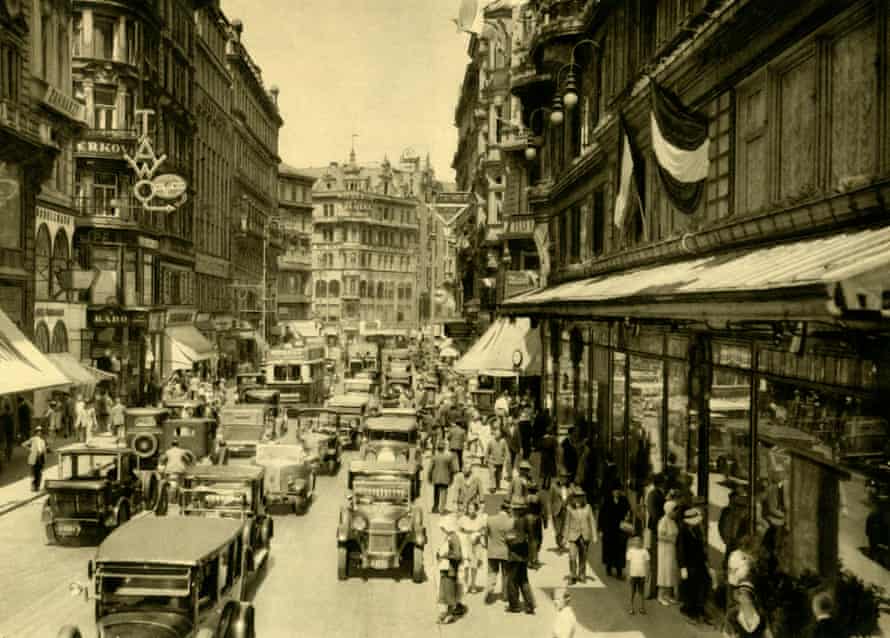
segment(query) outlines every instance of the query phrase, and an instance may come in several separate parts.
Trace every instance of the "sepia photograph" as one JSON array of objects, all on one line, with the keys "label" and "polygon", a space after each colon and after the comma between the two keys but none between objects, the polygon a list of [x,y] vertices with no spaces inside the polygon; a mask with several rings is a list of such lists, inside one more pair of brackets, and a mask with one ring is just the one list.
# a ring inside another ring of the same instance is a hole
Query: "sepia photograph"
[{"label": "sepia photograph", "polygon": [[890,3],[885,0],[0,0],[0,638],[890,638]]}]

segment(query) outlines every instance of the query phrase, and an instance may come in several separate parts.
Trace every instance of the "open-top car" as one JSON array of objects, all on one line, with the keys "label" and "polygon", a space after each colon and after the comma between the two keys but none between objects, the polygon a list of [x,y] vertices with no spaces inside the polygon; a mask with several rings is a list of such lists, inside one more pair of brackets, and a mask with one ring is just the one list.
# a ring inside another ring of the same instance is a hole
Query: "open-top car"
[{"label": "open-top car", "polygon": [[415,469],[412,464],[403,462],[376,462],[354,461],[349,466],[347,501],[341,508],[337,533],[338,561],[338,579],[343,580],[348,578],[351,566],[355,564],[367,569],[392,569],[408,563],[414,582],[422,582],[424,578],[423,552],[427,537],[422,508],[417,500],[419,495],[415,478]]},{"label": "open-top car", "polygon": [[265,497],[268,506],[284,503],[293,508],[295,513],[305,513],[315,494],[316,476],[316,468],[318,464],[318,455],[308,446],[295,439],[293,442],[281,441],[257,445],[254,462],[265,469]]},{"label": "open-top car", "polygon": [[47,540],[52,544],[80,544],[99,541],[111,531],[119,527],[144,508],[145,500],[139,473],[139,457],[131,448],[114,446],[111,442],[79,443],[60,448],[57,478],[46,479],[45,486],[48,496],[43,506],[42,517]]},{"label": "open-top car", "polygon": [[[211,636],[223,638],[254,638],[254,608],[245,599],[245,580],[249,573],[249,550],[244,540],[245,526],[242,520],[202,518],[182,519],[143,517],[118,530],[103,542],[88,567],[89,584],[74,583],[71,588],[94,600],[96,629],[100,637],[137,636],[172,638]],[[71,625],[61,628],[58,637],[71,638],[83,635],[78,628]]]},{"label": "open-top car", "polygon": [[[269,553],[273,531],[273,519],[266,511],[265,484],[265,467],[252,465],[195,465],[183,476],[179,507],[180,513],[187,516],[221,517],[242,519],[248,522],[248,537],[252,569],[264,565]],[[166,515],[168,511],[162,500],[155,512],[159,515]]]},{"label": "open-top car", "polygon": [[295,412],[295,426],[296,436],[305,444],[306,448],[315,454],[320,465],[330,475],[336,474],[340,466],[344,438],[351,439],[349,425],[345,425],[348,432],[344,433],[341,429],[343,422],[338,411],[330,408],[314,407],[301,409]]}]

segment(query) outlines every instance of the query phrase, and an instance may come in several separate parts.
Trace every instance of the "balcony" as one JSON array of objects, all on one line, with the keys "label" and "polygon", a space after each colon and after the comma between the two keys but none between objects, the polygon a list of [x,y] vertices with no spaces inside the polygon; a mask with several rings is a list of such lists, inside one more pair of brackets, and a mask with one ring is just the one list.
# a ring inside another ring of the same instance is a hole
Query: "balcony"
[{"label": "balcony", "polygon": [[9,100],[0,100],[0,129],[5,129],[22,140],[36,146],[52,145],[50,127],[17,103]]},{"label": "balcony", "polygon": [[551,2],[543,3],[535,13],[534,18],[534,24],[529,33],[529,49],[532,51],[537,47],[555,38],[576,35],[583,33],[594,9],[600,4],[600,0],[551,0]]},{"label": "balcony", "polygon": [[102,199],[82,198],[74,200],[74,207],[78,214],[77,225],[83,227],[128,228],[145,230],[157,234],[171,234],[176,235],[172,228],[168,228],[169,215],[165,212],[159,211],[145,211],[135,199],[127,197]]},{"label": "balcony", "polygon": [[278,292],[277,299],[278,304],[301,304],[312,303],[312,297],[303,293],[289,292]]},{"label": "balcony", "polygon": [[288,252],[278,256],[278,266],[280,270],[304,270],[311,269],[312,263],[312,256],[310,251],[304,251],[300,252]]},{"label": "balcony", "polygon": [[519,239],[532,238],[535,226],[535,218],[531,213],[513,215],[508,218],[506,224],[506,229],[504,234],[504,238],[509,239]]}]

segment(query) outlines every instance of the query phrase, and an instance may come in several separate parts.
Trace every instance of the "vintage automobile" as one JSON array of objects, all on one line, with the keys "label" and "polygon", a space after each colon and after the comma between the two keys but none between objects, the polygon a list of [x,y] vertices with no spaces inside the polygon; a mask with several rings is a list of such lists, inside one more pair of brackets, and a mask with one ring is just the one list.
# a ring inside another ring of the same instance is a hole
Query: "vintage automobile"
[{"label": "vintage automobile", "polygon": [[[180,491],[179,513],[186,516],[225,517],[242,519],[249,524],[245,537],[248,541],[250,570],[257,569],[264,565],[269,555],[273,533],[273,520],[266,510],[265,481],[265,467],[253,465],[195,465],[182,477],[182,487]],[[165,516],[172,511],[162,498],[155,510],[156,515]]]},{"label": "vintage automobile", "polygon": [[[85,444],[79,443],[60,448],[57,478],[45,480],[45,487],[48,497],[44,503],[41,517],[49,544],[74,545],[100,541],[106,534],[122,525],[145,507],[143,487],[138,473],[140,458],[131,448],[114,445],[111,440]],[[152,488],[156,495],[160,487],[156,485]]]},{"label": "vintage automobile", "polygon": [[127,445],[133,449],[139,458],[139,473],[147,503],[146,508],[153,508],[157,496],[157,488],[159,484],[158,465],[161,454],[169,447],[171,440],[164,426],[169,414],[167,408],[141,407],[139,408],[127,408],[125,412],[125,437]]},{"label": "vintage automobile", "polygon": [[416,488],[413,465],[402,462],[376,462],[354,461],[349,466],[346,502],[340,512],[337,534],[338,560],[338,579],[345,580],[349,576],[351,564],[357,564],[366,569],[393,569],[407,563],[415,582],[422,582],[424,578],[423,551],[427,538],[422,508],[418,500],[419,494]]},{"label": "vintage automobile", "polygon": [[380,416],[367,419],[363,441],[359,456],[360,460],[384,462],[402,462],[412,465],[415,469],[415,479],[419,495],[421,487],[422,452],[420,446],[420,426],[417,411],[412,409],[393,408],[383,410]]},{"label": "vintage automobile", "polygon": [[226,407],[220,410],[219,429],[228,449],[229,462],[237,462],[244,459],[252,459],[255,454],[256,445],[266,438],[274,438],[274,418],[267,407],[263,405],[241,405]]},{"label": "vintage automobile", "polygon": [[332,397],[327,403],[327,407],[339,415],[339,426],[341,442],[344,447],[358,448],[359,439],[364,430],[365,421],[372,409],[371,397],[364,394],[343,394]]},{"label": "vintage automobile", "polygon": [[[222,638],[253,638],[255,634],[253,606],[245,600],[246,581],[249,575],[249,548],[244,541],[245,521],[235,519],[194,517],[186,519],[143,517],[116,531],[101,544],[94,559],[88,562],[88,583],[72,583],[71,590],[94,602],[96,627],[99,637],[145,636],[179,638],[210,636]],[[84,634],[75,626],[67,625],[58,632],[58,638],[78,638]]]},{"label": "vintage automobile", "polygon": [[295,513],[306,513],[315,494],[316,478],[316,468],[318,464],[318,456],[310,447],[297,440],[259,444],[257,448],[254,463],[265,469],[265,496],[267,506],[285,504],[292,508]]},{"label": "vintage automobile", "polygon": [[[329,408],[317,407],[313,408],[304,408],[297,411],[295,417],[295,428],[297,435],[303,442],[308,450],[312,451],[316,455],[319,464],[330,475],[334,475],[338,472],[341,462],[343,443],[341,437],[345,435],[340,428],[343,421],[337,410]],[[347,431],[345,437],[351,436]]]},{"label": "vintage automobile", "polygon": [[275,436],[282,434],[286,428],[287,423],[286,412],[286,407],[282,405],[281,398],[281,391],[267,388],[255,388],[248,389],[239,396],[239,405],[261,405],[266,406],[269,418],[274,427]]}]

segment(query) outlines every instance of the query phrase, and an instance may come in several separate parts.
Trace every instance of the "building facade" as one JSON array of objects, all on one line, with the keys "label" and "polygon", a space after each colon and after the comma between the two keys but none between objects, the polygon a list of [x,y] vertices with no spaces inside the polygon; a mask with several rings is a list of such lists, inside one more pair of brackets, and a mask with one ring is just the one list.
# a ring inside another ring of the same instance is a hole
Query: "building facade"
[{"label": "building facade", "polygon": [[232,110],[232,78],[227,62],[226,50],[230,26],[217,1],[203,3],[195,12],[195,54],[194,112],[196,121],[194,178],[196,195],[194,206],[195,218],[195,299],[198,327],[219,346],[225,343],[226,334],[233,324],[232,306],[234,293],[231,274],[232,222],[231,213],[231,186],[233,170],[232,151],[234,140],[234,128]]},{"label": "building facade", "polygon": [[886,581],[886,569],[859,552],[872,504],[864,490],[871,458],[886,461],[890,416],[882,398],[890,387],[886,310],[890,239],[885,212],[890,172],[888,66],[878,62],[886,49],[890,14],[884,2],[641,2],[589,2],[529,2],[524,9],[525,34],[511,90],[522,102],[524,127],[535,108],[561,112],[560,124],[538,129],[525,145],[534,149],[527,194],[548,287],[506,299],[502,309],[540,323],[548,368],[542,400],[555,409],[561,424],[583,417],[601,460],[614,459],[620,484],[637,500],[648,473],[667,471],[688,485],[710,521],[709,543],[716,554],[727,542],[716,533],[716,520],[730,505],[730,491],[745,520],[741,533],[760,543],[781,537],[782,547],[772,547],[778,571],[798,575],[809,569],[833,583],[839,561],[867,583]]},{"label": "building facade", "polygon": [[278,198],[278,220],[284,236],[285,246],[283,251],[278,257],[277,312],[279,322],[298,320],[308,320],[312,318],[312,240],[313,218],[312,187],[315,181],[314,176],[303,173],[283,162],[279,167]]},{"label": "building facade", "polygon": [[243,25],[239,20],[232,20],[227,47],[227,61],[233,84],[231,107],[234,129],[233,144],[228,155],[233,158],[231,195],[231,272],[235,312],[238,322],[239,360],[256,360],[270,330],[275,324],[277,281],[277,259],[283,246],[283,239],[275,220],[278,209],[278,134],[283,122],[278,110],[278,90],[274,86],[268,89],[264,86],[261,70],[252,59],[241,40]]}]

